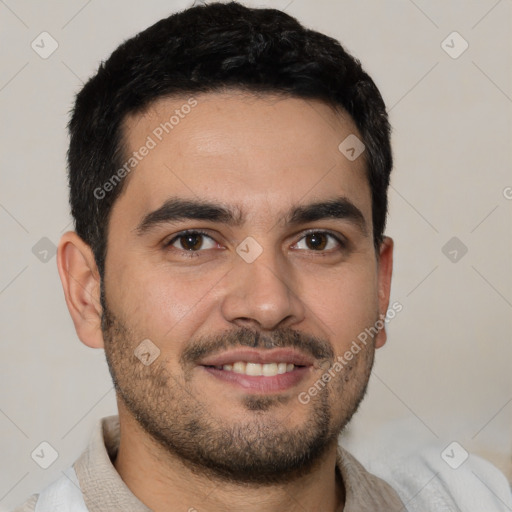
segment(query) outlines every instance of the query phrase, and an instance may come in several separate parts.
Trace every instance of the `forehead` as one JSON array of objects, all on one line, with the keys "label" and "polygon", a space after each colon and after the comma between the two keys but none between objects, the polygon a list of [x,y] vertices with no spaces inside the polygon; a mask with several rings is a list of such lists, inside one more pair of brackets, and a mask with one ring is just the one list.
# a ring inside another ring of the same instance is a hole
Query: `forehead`
[{"label": "forehead", "polygon": [[114,211],[121,209],[130,216],[141,216],[161,206],[170,196],[209,199],[238,207],[247,218],[253,215],[262,221],[287,210],[290,205],[342,195],[356,203],[370,223],[371,205],[364,155],[351,162],[337,147],[349,136],[361,138],[349,114],[336,111],[321,101],[271,95],[258,96],[243,92],[223,92],[159,99],[143,113],[130,116],[124,122],[125,161],[131,159],[134,166],[130,169],[123,193],[114,205]]}]

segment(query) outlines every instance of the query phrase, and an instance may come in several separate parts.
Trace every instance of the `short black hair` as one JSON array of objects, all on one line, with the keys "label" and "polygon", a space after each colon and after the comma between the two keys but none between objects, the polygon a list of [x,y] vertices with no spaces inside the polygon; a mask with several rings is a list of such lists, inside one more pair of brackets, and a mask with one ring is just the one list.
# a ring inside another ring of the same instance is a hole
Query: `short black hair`
[{"label": "short black hair", "polygon": [[[248,8],[235,2],[194,6],[165,18],[121,44],[78,93],[69,125],[70,138],[68,161],[71,212],[74,219],[76,232],[92,249],[100,274],[103,278],[107,244],[109,213],[127,178],[119,171],[126,159],[122,126],[127,116],[143,112],[153,102],[160,98],[237,89],[257,93],[276,93],[291,97],[321,100],[336,109],[341,108],[351,116],[363,140],[367,177],[371,189],[374,245],[377,249],[382,241],[387,215],[387,192],[392,164],[389,123],[384,102],[375,84],[356,59],[349,55],[335,39],[304,27],[294,18],[279,10],[263,8]],[[115,176],[124,178],[117,186],[109,187],[108,193],[101,187]]]}]

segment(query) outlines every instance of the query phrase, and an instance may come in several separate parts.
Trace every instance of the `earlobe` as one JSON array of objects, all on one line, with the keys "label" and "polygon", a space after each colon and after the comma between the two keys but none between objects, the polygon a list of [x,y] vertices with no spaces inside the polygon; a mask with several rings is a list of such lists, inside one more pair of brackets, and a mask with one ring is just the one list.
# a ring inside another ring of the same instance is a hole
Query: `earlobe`
[{"label": "earlobe", "polygon": [[[379,250],[378,263],[378,284],[379,306],[380,317],[383,323],[389,306],[393,261],[393,240],[389,237],[384,237]],[[380,348],[385,344],[387,337],[386,330],[384,325],[375,338],[375,348]]]},{"label": "earlobe", "polygon": [[65,296],[66,302],[78,336],[85,345],[94,348],[103,348],[103,338],[101,328],[101,318],[102,310],[100,300],[100,277],[91,248],[74,232],[67,232],[60,239],[57,254],[57,265]]}]

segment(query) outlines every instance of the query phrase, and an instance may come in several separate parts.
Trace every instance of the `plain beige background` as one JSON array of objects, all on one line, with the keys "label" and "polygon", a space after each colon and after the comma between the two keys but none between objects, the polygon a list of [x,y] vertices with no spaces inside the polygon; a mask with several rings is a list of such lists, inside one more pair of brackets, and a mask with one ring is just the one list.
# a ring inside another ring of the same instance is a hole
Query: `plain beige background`
[{"label": "plain beige background", "polygon": [[[511,143],[512,99],[511,0],[384,0],[270,0],[242,2],[247,5],[280,7],[310,27],[332,35],[361,60],[383,93],[392,122],[395,165],[390,192],[390,215],[387,232],[396,242],[392,301],[399,301],[404,308],[389,325],[389,343],[379,351],[367,398],[347,434],[347,442],[357,453],[391,421],[406,421],[409,434],[433,440],[442,447],[455,440],[468,450],[486,456],[508,472],[512,445],[512,202]],[[0,510],[7,510],[57,477],[81,452],[97,419],[115,412],[115,397],[103,353],[86,348],[77,339],[64,302],[52,249],[69,225],[66,176],[67,122],[74,95],[118,44],[166,15],[191,5],[192,1],[48,1],[40,2],[5,0],[0,3],[2,66],[0,74],[1,140],[0,224],[1,232],[0,305],[2,346],[0,400]],[[58,459],[45,471],[35,463],[30,454],[45,440],[58,451]],[[45,60],[30,47],[45,30],[59,43],[56,51]]]}]

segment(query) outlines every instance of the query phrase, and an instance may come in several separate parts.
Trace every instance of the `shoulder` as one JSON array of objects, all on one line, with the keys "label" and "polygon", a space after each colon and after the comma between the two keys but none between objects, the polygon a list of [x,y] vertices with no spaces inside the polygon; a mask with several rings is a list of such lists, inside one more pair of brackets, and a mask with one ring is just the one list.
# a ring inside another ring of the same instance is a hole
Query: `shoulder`
[{"label": "shoulder", "polygon": [[512,494],[510,485],[503,473],[489,462],[475,455],[468,453],[460,443],[436,440],[420,435],[409,425],[393,424],[386,432],[378,432],[364,443],[359,442],[349,447],[370,472],[389,483],[398,493],[408,512],[423,512],[427,510],[436,510],[436,512],[450,512],[454,510],[462,510],[466,512],[479,512],[483,511],[508,512],[512,509]]},{"label": "shoulder", "polygon": [[79,482],[73,467],[71,467],[61,473],[60,477],[48,486],[43,489],[39,494],[31,496],[28,500],[13,512],[54,512],[58,510],[61,512],[87,512],[87,508],[85,504]]},{"label": "shoulder", "polygon": [[416,453],[390,460],[387,468],[382,466],[379,472],[398,491],[410,512],[423,511],[435,505],[437,511],[463,510],[469,512],[479,512],[483,510],[492,510],[496,512],[504,512],[512,510],[512,493],[508,482],[503,474],[490,463],[477,456],[467,453],[460,445],[446,446],[431,445],[419,448]]}]

